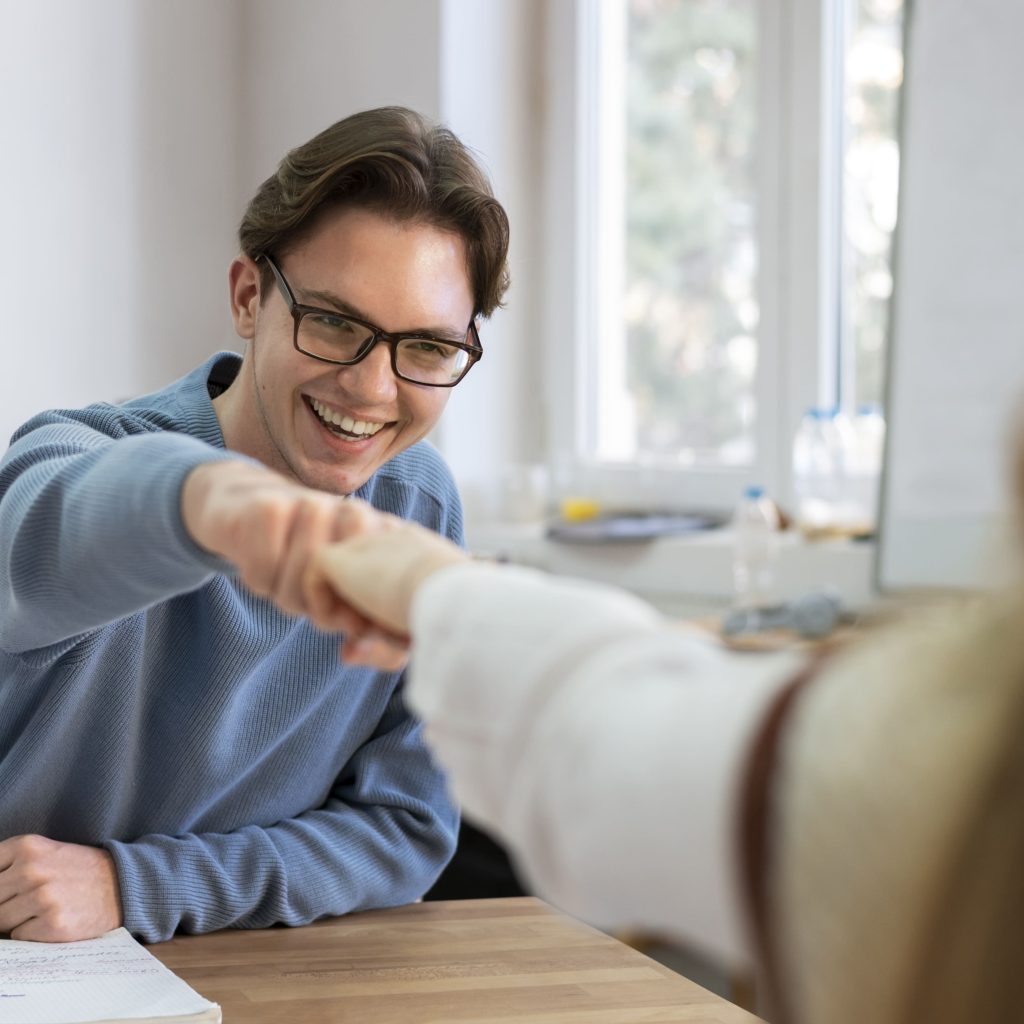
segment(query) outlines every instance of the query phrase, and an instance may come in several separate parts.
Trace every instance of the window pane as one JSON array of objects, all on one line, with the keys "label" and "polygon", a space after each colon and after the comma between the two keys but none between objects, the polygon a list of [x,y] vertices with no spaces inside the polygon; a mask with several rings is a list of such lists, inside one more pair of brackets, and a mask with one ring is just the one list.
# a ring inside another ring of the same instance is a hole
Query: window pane
[{"label": "window pane", "polygon": [[848,0],[845,108],[845,151],[843,164],[844,270],[843,306],[845,379],[842,383],[843,394],[853,399],[846,405],[881,404],[884,384],[885,344],[892,287],[891,242],[896,219],[898,183],[898,99],[903,73],[902,48],[903,0]]},{"label": "window pane", "polygon": [[747,464],[753,459],[758,325],[755,150],[756,120],[756,5],[754,0],[628,0],[626,29],[625,256],[622,307],[625,329],[602,331],[601,360],[623,368],[620,394],[602,389],[597,458],[642,458],[694,464]]}]

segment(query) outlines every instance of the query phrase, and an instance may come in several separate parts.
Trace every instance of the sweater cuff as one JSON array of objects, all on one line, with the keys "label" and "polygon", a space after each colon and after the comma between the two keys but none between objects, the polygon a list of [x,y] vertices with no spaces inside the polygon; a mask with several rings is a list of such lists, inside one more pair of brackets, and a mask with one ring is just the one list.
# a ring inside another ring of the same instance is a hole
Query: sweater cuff
[{"label": "sweater cuff", "polygon": [[[218,449],[186,436],[174,436],[174,444],[160,444],[159,456],[152,459],[134,459],[132,468],[135,481],[128,501],[137,503],[137,507],[128,511],[137,513],[138,521],[151,521],[155,539],[160,537],[161,543],[154,543],[147,553],[147,561],[151,561],[151,570],[166,579],[180,573],[183,565],[200,565],[212,573],[231,573],[235,568],[225,560],[200,546],[191,536],[185,526],[181,513],[183,488],[190,473],[202,465],[216,462],[243,461],[258,465],[255,461],[226,450]],[[139,440],[162,442],[167,434]]]},{"label": "sweater cuff", "polygon": [[179,925],[181,914],[182,894],[174,891],[177,875],[157,865],[154,856],[157,852],[142,845],[109,840],[102,846],[113,856],[120,892],[123,926],[134,936],[145,942],[161,942],[171,938]]}]

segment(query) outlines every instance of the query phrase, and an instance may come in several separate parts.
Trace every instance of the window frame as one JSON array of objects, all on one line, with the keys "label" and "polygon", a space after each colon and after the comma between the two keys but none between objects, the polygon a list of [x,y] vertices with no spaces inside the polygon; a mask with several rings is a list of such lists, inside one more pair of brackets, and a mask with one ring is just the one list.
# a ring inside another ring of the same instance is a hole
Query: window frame
[{"label": "window frame", "polygon": [[545,6],[548,84],[543,198],[545,267],[542,301],[545,327],[541,357],[546,371],[546,415],[554,494],[583,487],[609,507],[732,509],[744,486],[759,483],[784,504],[793,500],[790,460],[791,441],[803,412],[810,406],[835,403],[838,389],[839,179],[838,171],[842,73],[826,67],[824,55],[837,39],[843,0],[758,0],[759,67],[758,101],[759,351],[755,388],[758,412],[756,460],[751,467],[669,468],[643,464],[588,466],[581,457],[580,444],[587,431],[585,389],[597,386],[582,344],[599,309],[597,293],[608,288],[609,272],[594,265],[603,246],[595,213],[594,171],[601,166],[598,108],[594,103],[595,63],[605,0],[574,0]]}]

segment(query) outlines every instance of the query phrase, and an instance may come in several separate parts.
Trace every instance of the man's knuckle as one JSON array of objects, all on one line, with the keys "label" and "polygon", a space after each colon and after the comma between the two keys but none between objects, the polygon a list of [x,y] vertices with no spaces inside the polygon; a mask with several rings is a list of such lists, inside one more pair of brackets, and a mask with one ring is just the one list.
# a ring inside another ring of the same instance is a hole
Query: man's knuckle
[{"label": "man's knuckle", "polygon": [[44,841],[41,836],[32,834],[26,834],[15,837],[12,841],[16,855],[23,856],[34,856],[40,851],[43,845]]},{"label": "man's knuckle", "polygon": [[47,941],[54,942],[72,941],[80,936],[76,932],[71,918],[64,912],[58,910],[51,912],[43,912],[37,916],[37,921]]},{"label": "man's knuckle", "polygon": [[18,880],[23,890],[33,890],[45,885],[48,880],[48,873],[43,865],[36,861],[27,861],[18,868]]},{"label": "man's knuckle", "polygon": [[52,923],[57,920],[63,920],[65,916],[64,905],[56,886],[45,882],[35,890],[34,899],[38,916],[44,916]]}]

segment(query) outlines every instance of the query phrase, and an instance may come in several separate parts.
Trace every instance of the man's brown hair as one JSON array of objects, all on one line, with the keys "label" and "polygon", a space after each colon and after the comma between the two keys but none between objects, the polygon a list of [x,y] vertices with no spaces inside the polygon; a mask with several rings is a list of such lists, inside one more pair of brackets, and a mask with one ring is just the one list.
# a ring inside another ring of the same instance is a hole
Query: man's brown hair
[{"label": "man's brown hair", "polygon": [[[355,114],[336,123],[285,155],[276,172],[261,185],[248,207],[239,226],[240,249],[254,261],[265,253],[279,258],[309,237],[323,213],[349,207],[366,209],[400,222],[419,222],[458,234],[464,240],[476,315],[488,316],[500,305],[509,283],[507,260],[509,229],[507,215],[494,196],[487,176],[465,145],[446,127],[432,123],[414,111],[400,107],[384,107]],[[266,262],[260,266],[265,294],[273,282]]]}]

